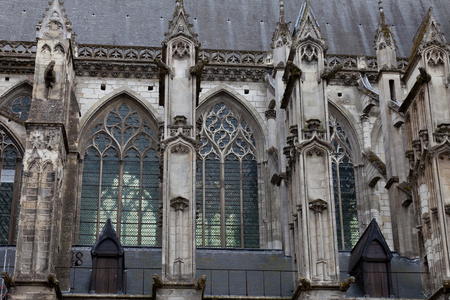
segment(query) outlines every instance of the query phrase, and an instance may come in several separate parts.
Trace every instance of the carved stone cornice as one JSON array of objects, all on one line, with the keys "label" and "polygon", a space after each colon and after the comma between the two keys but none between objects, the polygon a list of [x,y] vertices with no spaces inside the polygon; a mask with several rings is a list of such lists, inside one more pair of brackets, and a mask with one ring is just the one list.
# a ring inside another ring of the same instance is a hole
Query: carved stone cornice
[{"label": "carved stone cornice", "polygon": [[4,57],[0,56],[0,73],[15,74],[34,74],[35,68],[35,59],[34,57],[30,58],[26,58]]},{"label": "carved stone cornice", "polygon": [[85,61],[75,60],[74,68],[77,76],[101,77],[136,78],[148,78],[146,79],[154,78],[158,78],[158,67],[153,63],[142,64],[130,63],[118,63],[99,61]]},{"label": "carved stone cornice", "polygon": [[202,77],[202,81],[245,81],[260,82],[264,82],[267,72],[267,68],[252,67],[250,68],[235,67],[211,66],[206,66],[203,70]]}]

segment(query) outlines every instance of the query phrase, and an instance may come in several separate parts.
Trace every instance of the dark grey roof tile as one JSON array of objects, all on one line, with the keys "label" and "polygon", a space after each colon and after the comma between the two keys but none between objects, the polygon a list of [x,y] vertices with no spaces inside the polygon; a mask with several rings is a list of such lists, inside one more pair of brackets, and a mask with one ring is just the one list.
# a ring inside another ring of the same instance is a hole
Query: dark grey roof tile
[{"label": "dark grey roof tile", "polygon": [[[117,45],[160,46],[173,14],[175,1],[147,0],[69,0],[64,5],[72,22],[77,42],[81,43]],[[278,0],[184,0],[186,8],[203,48],[246,50],[269,50],[272,36],[278,17]],[[322,32],[329,45],[328,53],[341,54],[359,54],[374,55],[373,44],[374,36],[378,21],[378,1],[358,0],[312,0],[311,5]],[[412,46],[412,40],[429,6],[433,5],[435,15],[444,32],[450,32],[450,6],[448,0],[383,0],[387,22],[394,25],[393,30],[399,48],[398,56],[409,56]],[[48,5],[48,0],[0,0],[0,39],[17,41],[21,40],[30,41],[35,40],[35,27]],[[294,23],[298,15],[303,0],[285,0],[286,19]]]}]

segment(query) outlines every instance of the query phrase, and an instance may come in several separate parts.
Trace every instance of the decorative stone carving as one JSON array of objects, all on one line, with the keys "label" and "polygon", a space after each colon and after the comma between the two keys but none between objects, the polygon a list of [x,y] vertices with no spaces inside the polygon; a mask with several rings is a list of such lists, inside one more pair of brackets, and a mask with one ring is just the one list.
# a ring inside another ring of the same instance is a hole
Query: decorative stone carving
[{"label": "decorative stone carving", "polygon": [[449,215],[450,217],[450,204],[446,204],[448,205],[445,205],[445,214]]},{"label": "decorative stone carving", "polygon": [[189,200],[186,199],[182,197],[178,197],[173,199],[170,201],[171,208],[172,206],[175,210],[176,211],[184,211],[188,206],[189,208]]},{"label": "decorative stone carving", "polygon": [[186,146],[182,144],[178,144],[171,149],[171,153],[181,153],[185,154],[190,152],[190,151],[189,147]]},{"label": "decorative stone carving", "polygon": [[322,150],[318,148],[315,148],[306,152],[306,156],[321,156],[321,157],[325,156],[325,152]]},{"label": "decorative stone carving", "polygon": [[190,45],[186,42],[181,40],[176,42],[172,45],[172,56],[177,56],[180,58],[182,58],[186,56],[190,56]]},{"label": "decorative stone carving", "polygon": [[310,201],[309,204],[309,208],[313,210],[316,213],[321,213],[326,209],[328,208],[328,203],[325,201],[321,199],[315,199],[317,200]]},{"label": "decorative stone carving", "polygon": [[276,119],[276,110],[272,109],[267,110],[265,111],[265,115],[267,119]]},{"label": "decorative stone carving", "polygon": [[444,65],[445,60],[446,58],[444,52],[437,48],[432,48],[432,49],[427,52],[426,52],[425,56],[426,62],[427,60],[428,65],[433,66]]},{"label": "decorative stone carving", "polygon": [[317,60],[319,59],[319,49],[315,46],[311,44],[307,44],[301,48],[300,49],[300,59],[304,59],[308,61]]}]

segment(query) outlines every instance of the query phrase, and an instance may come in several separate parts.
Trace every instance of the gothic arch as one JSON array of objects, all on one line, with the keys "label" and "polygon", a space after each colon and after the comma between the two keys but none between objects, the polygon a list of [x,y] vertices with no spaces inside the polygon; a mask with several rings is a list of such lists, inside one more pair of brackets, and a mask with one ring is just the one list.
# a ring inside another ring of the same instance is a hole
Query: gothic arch
[{"label": "gothic arch", "polygon": [[218,88],[206,95],[197,110],[197,119],[201,120],[199,133],[201,137],[200,153],[198,157],[197,180],[196,190],[198,211],[197,228],[197,245],[201,247],[225,247],[254,248],[265,247],[262,224],[265,201],[264,184],[262,178],[266,175],[265,168],[265,140],[263,132],[263,128],[250,108],[249,104],[237,99],[234,92]]},{"label": "gothic arch", "polygon": [[363,161],[361,148],[362,150],[363,141],[360,126],[349,112],[343,108],[333,103],[329,103],[329,108],[330,128],[332,127],[333,131],[330,130],[330,136],[333,147],[331,154],[331,175],[333,179],[333,192],[334,196],[338,243],[340,250],[349,250],[357,243],[359,236],[359,226],[361,218],[363,214],[361,210],[364,196],[364,192],[361,188],[363,179],[363,169],[359,167]]},{"label": "gothic arch", "polygon": [[79,150],[81,155],[79,185],[81,192],[77,203],[76,240],[82,244],[93,244],[100,233],[101,227],[108,217],[112,219],[122,243],[126,245],[145,245],[156,246],[158,238],[159,188],[160,159],[158,150],[159,144],[159,135],[158,120],[146,106],[128,93],[123,92],[110,98],[101,107],[96,107],[85,121],[79,137]]},{"label": "gothic arch", "polygon": [[15,130],[12,130],[8,124],[3,123],[5,122],[0,121],[0,130],[2,130],[6,132],[6,133],[11,139],[19,152],[21,157],[23,158],[25,151],[24,145],[25,143],[24,139],[25,139],[25,132],[22,134],[24,134],[24,138],[21,138],[18,134],[16,134]]},{"label": "gothic arch", "polygon": [[21,124],[28,118],[28,114],[31,107],[31,104],[33,85],[29,80],[23,80],[12,87],[5,92],[0,98],[0,106],[5,116],[8,117],[8,120],[13,120]]},{"label": "gothic arch", "polygon": [[199,105],[197,109],[197,117],[203,113],[208,109],[212,107],[219,102],[223,102],[239,112],[243,116],[253,129],[255,131],[258,138],[257,140],[258,162],[262,161],[266,159],[265,152],[267,140],[268,132],[267,128],[262,118],[254,106],[247,101],[247,99],[231,88],[225,85],[219,85],[200,96]]},{"label": "gothic arch", "polygon": [[329,110],[329,114],[335,117],[339,121],[340,125],[344,127],[344,130],[348,136],[351,147],[353,149],[352,152],[353,159],[356,165],[360,164],[362,160],[362,150],[363,140],[361,130],[360,131],[361,126],[347,110],[336,103],[329,101],[328,104]]},{"label": "gothic arch", "polygon": [[33,83],[31,81],[27,80],[24,80],[16,84],[5,92],[3,94],[0,98],[0,102],[2,102],[4,99],[9,98],[18,92],[21,93],[19,92],[27,91],[31,95],[33,87]]},{"label": "gothic arch", "polygon": [[84,128],[97,113],[98,111],[103,109],[109,103],[115,100],[120,96],[125,95],[129,97],[141,105],[144,110],[151,115],[154,120],[158,123],[162,122],[162,119],[160,115],[152,105],[143,97],[136,92],[131,89],[127,87],[123,86],[113,91],[107,95],[103,97],[90,107],[80,120],[80,132],[82,132]]}]

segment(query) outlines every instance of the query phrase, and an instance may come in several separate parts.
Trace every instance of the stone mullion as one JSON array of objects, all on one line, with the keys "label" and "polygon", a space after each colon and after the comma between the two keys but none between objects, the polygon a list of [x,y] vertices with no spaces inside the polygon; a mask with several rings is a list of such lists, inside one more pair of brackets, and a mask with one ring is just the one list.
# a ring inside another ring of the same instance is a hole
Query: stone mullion
[{"label": "stone mullion", "polygon": [[221,247],[226,247],[226,241],[225,215],[225,172],[224,159],[222,156],[220,159],[220,198],[221,216],[220,221],[221,243]]},{"label": "stone mullion", "polygon": [[100,223],[100,218],[101,204],[102,198],[101,200],[102,190],[103,172],[103,158],[105,157],[101,157],[100,162],[100,170],[99,179],[98,194],[97,213],[96,232],[96,239],[97,239],[99,235]]},{"label": "stone mullion", "polygon": [[[11,209],[10,222],[9,229],[8,244],[12,245],[15,244],[15,230],[17,222],[17,211],[19,202],[20,194],[21,170],[22,172],[22,159],[17,157],[15,167],[15,173],[13,187],[13,192],[11,204]],[[0,166],[1,171],[3,167],[3,159],[1,159]],[[1,179],[1,172],[0,177]]]},{"label": "stone mullion", "polygon": [[[13,208],[12,207],[12,201],[11,203],[10,218],[10,222],[8,230],[8,244],[12,244],[11,241],[11,221],[14,216],[12,213]],[[4,153],[5,153],[3,148],[2,155],[0,158],[0,178],[1,178],[3,171]],[[4,142],[3,145],[4,147]],[[0,184],[1,186],[1,181]]]},{"label": "stone mullion", "polygon": [[206,246],[205,242],[206,224],[206,217],[205,219],[206,211],[206,191],[205,168],[205,160],[206,159],[202,158],[202,205],[202,246],[204,247]]},{"label": "stone mullion", "polygon": [[141,245],[142,243],[142,206],[143,182],[143,159],[145,155],[145,154],[140,157],[140,170],[139,189],[139,202],[138,221],[138,234],[137,241],[138,245]]},{"label": "stone mullion", "polygon": [[79,172],[77,176],[78,180],[77,189],[80,192],[77,194],[75,206],[75,225],[74,234],[75,232],[73,243],[78,245],[79,241],[80,223],[81,209],[82,185],[84,166],[84,160],[79,158],[78,163],[78,168]]},{"label": "stone mullion", "polygon": [[119,177],[118,184],[119,182],[118,189],[117,209],[117,234],[119,238],[121,238],[121,234],[122,216],[122,203],[123,183],[123,168],[124,162],[123,160],[119,160]]},{"label": "stone mullion", "polygon": [[341,250],[345,250],[345,241],[344,232],[343,213],[342,206],[341,189],[340,174],[339,163],[341,163],[337,160],[335,161],[337,178],[338,198],[339,207],[340,219],[339,221],[341,226],[340,234],[341,242],[342,242],[341,246]]},{"label": "stone mullion", "polygon": [[239,158],[240,168],[240,174],[239,172],[240,180],[240,218],[241,238],[241,248],[244,248],[245,243],[244,234],[244,223],[243,208],[244,210],[243,203],[243,185],[242,183],[243,179],[242,166],[242,162],[243,158]]}]

